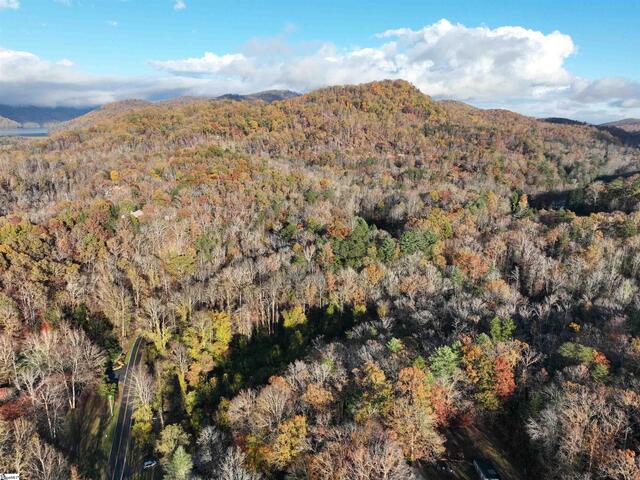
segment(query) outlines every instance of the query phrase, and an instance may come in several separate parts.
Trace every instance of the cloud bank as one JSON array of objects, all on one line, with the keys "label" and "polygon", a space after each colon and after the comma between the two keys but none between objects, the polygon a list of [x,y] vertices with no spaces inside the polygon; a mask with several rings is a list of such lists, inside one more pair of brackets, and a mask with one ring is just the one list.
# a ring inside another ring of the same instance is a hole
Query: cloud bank
[{"label": "cloud bank", "polygon": [[97,105],[130,98],[161,99],[182,95],[190,91],[195,85],[192,80],[175,77],[142,77],[96,76],[87,74],[78,69],[71,61],[65,59],[55,62],[48,61],[28,52],[9,50],[0,48],[0,103],[15,105],[60,106],[78,106]]},{"label": "cloud bank", "polygon": [[0,103],[19,100],[28,103],[78,105],[99,103],[133,97],[152,99],[181,95],[218,95],[231,92],[246,93],[273,88],[306,91],[322,86],[401,78],[410,81],[424,92],[437,98],[451,98],[482,106],[502,107],[534,115],[565,115],[591,120],[640,115],[640,82],[619,78],[583,79],[571,74],[566,68],[566,60],[577,51],[571,36],[558,32],[545,33],[516,26],[494,28],[480,27],[473,28],[442,20],[418,30],[404,28],[389,30],[376,35],[374,47],[341,49],[330,43],[308,47],[287,44],[284,38],[251,41],[243,51],[220,54],[206,52],[200,57],[150,61],[149,65],[158,73],[144,77],[98,77],[87,75],[67,61],[50,62],[30,53],[0,49]]},{"label": "cloud bank", "polygon": [[400,78],[408,80],[430,95],[468,100],[488,100],[508,97],[537,96],[570,88],[571,76],[563,67],[566,58],[576,50],[570,36],[555,32],[547,35],[520,27],[472,28],[442,20],[417,31],[406,29],[390,30],[377,35],[384,42],[376,47],[341,51],[331,44],[322,45],[317,51],[304,55],[289,57],[265,55],[228,54],[220,56],[209,52],[198,58],[150,62],[156,69],[179,76],[192,76],[228,79],[245,86],[249,90],[260,86],[285,87],[303,91],[327,85],[364,82],[386,78]]}]

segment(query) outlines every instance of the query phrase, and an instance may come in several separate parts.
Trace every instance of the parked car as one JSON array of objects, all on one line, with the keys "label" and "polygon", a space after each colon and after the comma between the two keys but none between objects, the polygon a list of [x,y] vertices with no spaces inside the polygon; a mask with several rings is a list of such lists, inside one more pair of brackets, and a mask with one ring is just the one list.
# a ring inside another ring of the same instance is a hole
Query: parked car
[{"label": "parked car", "polygon": [[490,460],[483,458],[478,458],[473,461],[474,467],[479,476],[480,480],[500,480],[500,478],[496,468]]},{"label": "parked car", "polygon": [[156,466],[158,462],[155,460],[146,460],[143,465],[143,469],[148,469],[152,468]]}]

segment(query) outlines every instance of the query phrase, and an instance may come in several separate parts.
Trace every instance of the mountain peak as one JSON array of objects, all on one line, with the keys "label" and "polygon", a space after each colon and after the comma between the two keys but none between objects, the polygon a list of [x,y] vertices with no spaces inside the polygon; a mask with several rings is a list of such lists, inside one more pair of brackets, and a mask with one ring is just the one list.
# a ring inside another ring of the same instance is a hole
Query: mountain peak
[{"label": "mountain peak", "polygon": [[431,99],[411,83],[405,80],[392,80],[388,79],[386,80],[376,81],[352,85],[341,85],[322,88],[312,91],[309,95],[321,95],[327,93],[350,95],[366,95],[368,94],[377,96],[394,98],[399,94],[402,96],[408,96]]},{"label": "mountain peak", "polygon": [[438,104],[409,82],[402,80],[385,80],[355,85],[346,85],[329,87],[316,90],[293,100],[306,104],[317,104],[332,110],[343,109],[351,109],[381,115],[404,113],[410,113],[423,117],[427,117],[434,113],[443,111]]}]

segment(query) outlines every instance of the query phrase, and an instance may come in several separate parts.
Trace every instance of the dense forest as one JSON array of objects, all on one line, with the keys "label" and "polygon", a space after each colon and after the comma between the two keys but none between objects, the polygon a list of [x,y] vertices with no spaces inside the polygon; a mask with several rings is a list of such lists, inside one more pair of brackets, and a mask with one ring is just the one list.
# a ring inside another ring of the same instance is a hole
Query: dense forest
[{"label": "dense forest", "polygon": [[[505,111],[476,109],[458,102],[434,101],[404,81],[386,81],[356,86],[333,87],[277,102],[187,99],[156,103],[126,102],[106,106],[69,122],[45,139],[0,139],[0,471],[18,472],[26,479],[100,479],[108,462],[101,441],[119,395],[114,374],[138,334],[144,338],[144,363],[133,372],[135,401],[133,443],[138,458],[159,458],[159,479],[409,479],[455,453],[450,433],[474,426],[502,441],[508,455],[526,478],[639,480],[640,472],[640,200],[640,150],[609,131],[586,125],[544,122]],[[530,203],[531,197],[566,191],[562,205]],[[102,417],[99,427],[83,424]]]}]

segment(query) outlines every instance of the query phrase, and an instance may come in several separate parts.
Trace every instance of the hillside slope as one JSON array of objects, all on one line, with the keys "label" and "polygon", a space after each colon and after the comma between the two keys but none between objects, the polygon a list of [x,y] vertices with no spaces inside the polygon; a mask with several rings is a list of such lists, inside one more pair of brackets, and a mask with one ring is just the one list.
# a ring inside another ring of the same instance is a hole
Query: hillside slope
[{"label": "hillside slope", "polygon": [[611,127],[615,127],[631,132],[640,132],[640,119],[628,118],[630,119],[626,119],[602,124],[604,126]]},{"label": "hillside slope", "polygon": [[182,147],[211,144],[222,145],[247,154],[284,158],[296,158],[309,164],[346,166],[369,159],[400,169],[418,168],[460,182],[472,179],[496,181],[532,192],[576,185],[598,175],[638,169],[638,151],[610,133],[588,125],[556,125],[504,111],[481,110],[456,102],[435,102],[406,82],[396,81],[349,87],[334,87],[270,104],[208,100],[166,104],[121,103],[108,106],[68,123],[47,145],[46,150],[77,148],[108,152],[114,149],[132,154],[148,151],[169,151]]},{"label": "hillside slope", "polygon": [[[67,124],[47,138],[9,140],[0,146],[0,393],[0,472],[16,457],[36,466],[39,451],[54,459],[55,478],[96,478],[107,469],[94,449],[106,432],[85,419],[84,408],[109,413],[107,402],[115,388],[111,369],[136,336],[144,337],[145,359],[135,373],[131,465],[141,465],[152,451],[168,476],[175,463],[203,478],[411,479],[416,466],[447,462],[462,476],[470,476],[472,459],[487,454],[517,478],[636,479],[640,471],[640,151],[601,127],[549,123],[502,110],[480,110],[458,102],[436,102],[403,80],[330,88],[277,102],[188,99],[160,103],[126,102],[103,107]],[[549,194],[553,201],[530,205],[529,194]]]},{"label": "hillside slope", "polygon": [[92,110],[92,107],[81,108],[67,107],[47,107],[25,106],[0,105],[0,116],[5,117],[17,122],[26,127],[35,126],[46,127],[72,119],[83,115]]}]

